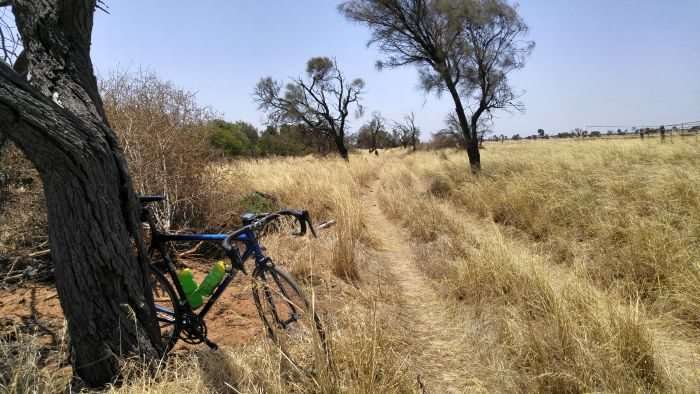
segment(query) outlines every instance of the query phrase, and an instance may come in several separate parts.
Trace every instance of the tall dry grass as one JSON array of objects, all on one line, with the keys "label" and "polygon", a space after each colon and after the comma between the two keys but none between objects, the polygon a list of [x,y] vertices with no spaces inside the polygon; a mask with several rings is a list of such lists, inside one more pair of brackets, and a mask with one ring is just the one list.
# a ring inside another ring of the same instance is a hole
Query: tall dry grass
[{"label": "tall dry grass", "polygon": [[[329,230],[321,232],[322,252],[313,257],[316,266],[334,273],[339,277],[352,281],[358,281],[361,273],[358,264],[363,247],[373,244],[365,229],[365,221],[359,196],[375,176],[379,163],[371,157],[357,155],[349,164],[336,158],[303,157],[299,158],[279,158],[235,161],[212,166],[209,184],[214,189],[206,211],[210,213],[209,223],[236,223],[238,214],[248,209],[246,197],[257,191],[271,197],[277,207],[301,209],[308,210],[317,224],[323,221],[334,220],[336,224]],[[291,268],[297,272],[302,272],[304,264]]]},{"label": "tall dry grass", "polygon": [[697,323],[698,279],[698,199],[697,146],[685,144],[644,145],[635,141],[568,143],[554,142],[490,146],[484,153],[484,172],[479,176],[471,176],[463,153],[425,152],[403,158],[383,168],[381,202],[383,210],[403,224],[418,243],[416,249],[425,272],[435,280],[436,287],[482,325],[490,327],[483,341],[493,353],[485,358],[481,379],[492,382],[492,390],[503,390],[508,380],[525,392],[638,391],[693,391],[700,382],[700,372],[693,365],[699,359],[697,333],[666,314],[670,312],[689,323]]},{"label": "tall dry grass", "polygon": [[[464,325],[463,341],[475,344],[466,379],[491,392],[695,392],[700,383],[698,318],[700,311],[698,252],[699,223],[698,146],[677,139],[672,143],[628,141],[548,142],[488,145],[483,154],[484,172],[479,176],[470,175],[464,152],[385,153],[378,157],[354,154],[349,164],[337,159],[308,157],[250,160],[213,164],[206,173],[206,222],[227,227],[235,225],[242,210],[277,207],[308,208],[316,222],[335,219],[336,225],[319,233],[319,239],[290,237],[284,231],[268,233],[263,240],[270,255],[298,278],[327,323],[335,364],[333,372],[289,378],[273,348],[263,341],[212,352],[198,352],[178,357],[151,375],[138,366],[125,368],[125,383],[106,390],[114,393],[333,392],[359,393],[420,391],[413,361],[422,351],[410,348],[412,334],[397,318],[402,303],[400,291],[371,255],[376,243],[367,235],[373,219],[364,215],[364,195],[376,184],[380,208],[408,233],[423,271],[449,306],[456,325]],[[40,369],[28,367],[30,379],[42,379]],[[18,381],[26,381],[19,370],[13,369]],[[259,202],[254,191],[269,196]]]},{"label": "tall dry grass", "polygon": [[[254,191],[272,197],[274,207],[302,208],[309,210],[315,222],[335,219],[336,225],[319,232],[319,239],[291,236],[286,232],[292,230],[292,222],[281,226],[281,231],[264,234],[263,243],[272,257],[296,276],[323,318],[333,356],[333,365],[320,367],[312,376],[290,372],[280,358],[279,352],[264,339],[244,345],[226,348],[218,352],[203,351],[178,355],[165,364],[148,368],[136,362],[125,362],[123,382],[103,390],[108,393],[247,393],[330,392],[362,393],[383,392],[409,392],[415,389],[415,377],[406,358],[404,334],[389,315],[391,307],[376,287],[363,279],[369,251],[374,246],[366,231],[368,219],[363,214],[360,196],[375,178],[380,161],[373,157],[355,156],[349,165],[340,159],[286,158],[225,162],[212,165],[207,175],[213,198],[208,200],[209,223],[233,226],[238,220],[238,215],[245,210],[259,207],[248,198]],[[42,382],[44,368],[30,360],[6,366],[7,375],[16,381]],[[33,384],[25,385],[11,392],[60,392],[66,382],[46,378],[46,385]],[[387,291],[385,282],[380,291]]]},{"label": "tall dry grass", "polygon": [[[52,393],[62,391],[69,382],[70,377],[65,370],[55,368],[45,368],[47,353],[43,352],[36,336],[30,335],[15,329],[4,333],[0,338],[0,393],[14,394],[37,393]],[[58,356],[54,355],[58,359],[66,356],[63,349],[59,349]]]},{"label": "tall dry grass", "polygon": [[627,140],[582,142],[555,142],[497,146],[484,157],[493,163],[479,179],[464,179],[463,172],[456,169],[462,162],[458,158],[443,170],[460,185],[450,199],[467,211],[476,212],[501,224],[515,228],[539,243],[542,249],[556,260],[568,265],[576,265],[600,287],[617,292],[624,298],[641,297],[647,305],[660,312],[668,312],[700,329],[700,174],[700,146],[692,140],[676,138],[673,142]]}]

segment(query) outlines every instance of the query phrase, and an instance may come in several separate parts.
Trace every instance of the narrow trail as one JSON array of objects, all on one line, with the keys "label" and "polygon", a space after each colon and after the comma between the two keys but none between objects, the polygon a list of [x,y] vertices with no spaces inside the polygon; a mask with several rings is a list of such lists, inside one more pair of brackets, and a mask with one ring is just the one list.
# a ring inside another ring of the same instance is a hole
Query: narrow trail
[{"label": "narrow trail", "polygon": [[409,238],[404,229],[387,218],[380,208],[377,196],[379,184],[378,180],[363,197],[367,211],[372,219],[370,230],[372,237],[380,241],[382,246],[377,255],[377,262],[394,277],[401,291],[402,306],[399,318],[403,326],[409,330],[409,336],[414,353],[411,360],[415,369],[419,374],[418,378],[428,393],[449,393],[473,391],[475,382],[469,380],[469,350],[465,349],[464,322],[458,322],[450,315],[448,305],[441,299],[417,265]]}]

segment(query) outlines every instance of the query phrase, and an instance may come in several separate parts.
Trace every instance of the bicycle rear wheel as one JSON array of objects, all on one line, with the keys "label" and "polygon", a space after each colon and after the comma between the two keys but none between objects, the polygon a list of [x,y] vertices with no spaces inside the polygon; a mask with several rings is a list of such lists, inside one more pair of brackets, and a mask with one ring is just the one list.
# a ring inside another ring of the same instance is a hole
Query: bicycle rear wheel
[{"label": "bicycle rear wheel", "polygon": [[150,266],[149,280],[151,285],[156,312],[156,316],[160,329],[161,337],[161,341],[163,348],[163,354],[167,354],[173,348],[177,341],[181,330],[182,317],[179,308],[177,307],[179,300],[175,291],[170,283],[164,275],[157,269],[157,268]]},{"label": "bicycle rear wheel", "polygon": [[286,361],[293,366],[295,370],[311,374],[315,368],[325,368],[329,365],[330,359],[325,333],[320,319],[300,288],[290,275],[278,267],[273,265],[262,268],[257,267],[253,275],[253,297],[260,316],[268,335],[279,349],[282,361]]}]

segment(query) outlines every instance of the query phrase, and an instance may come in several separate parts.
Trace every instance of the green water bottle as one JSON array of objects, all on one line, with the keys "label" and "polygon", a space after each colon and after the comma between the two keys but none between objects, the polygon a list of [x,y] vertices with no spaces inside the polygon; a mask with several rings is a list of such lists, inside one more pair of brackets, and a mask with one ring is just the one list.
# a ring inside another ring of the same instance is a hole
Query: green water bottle
[{"label": "green water bottle", "polygon": [[226,268],[226,264],[222,261],[218,261],[204,279],[195,292],[201,297],[210,296],[219,284],[223,279],[225,274]]},{"label": "green water bottle", "polygon": [[198,285],[194,279],[192,271],[188,268],[186,268],[177,272],[178,279],[186,295],[187,300],[192,308],[195,309],[201,306],[203,302],[202,297],[197,291]]}]

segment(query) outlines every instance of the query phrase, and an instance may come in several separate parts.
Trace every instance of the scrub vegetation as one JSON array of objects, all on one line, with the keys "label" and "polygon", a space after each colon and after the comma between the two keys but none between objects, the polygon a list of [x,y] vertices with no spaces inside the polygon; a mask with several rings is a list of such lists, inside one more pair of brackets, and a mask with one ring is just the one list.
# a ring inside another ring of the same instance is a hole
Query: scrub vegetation
[{"label": "scrub vegetation", "polygon": [[[266,235],[268,248],[305,284],[328,323],[335,363],[331,369],[309,380],[287,380],[273,349],[260,336],[217,352],[184,350],[148,374],[133,361],[125,361],[125,383],[108,390],[115,392],[233,392],[324,392],[328,391],[357,392],[437,392],[451,388],[469,391],[576,392],[603,391],[692,392],[700,382],[698,369],[700,300],[699,233],[698,145],[690,139],[673,142],[623,140],[545,141],[485,145],[484,157],[490,165],[478,176],[464,170],[468,160],[459,150],[419,151],[396,149],[381,155],[354,153],[349,163],[339,158],[296,157],[214,162],[207,167],[204,184],[217,184],[201,208],[208,224],[234,221],[254,192],[273,198],[281,206],[304,206],[320,221],[336,220],[336,225],[320,232],[320,239],[292,238],[283,232]],[[22,387],[62,388],[68,378],[54,365],[42,365],[42,346],[29,334],[17,332],[15,339],[2,341],[9,368],[1,384],[10,392],[28,392]]]}]

